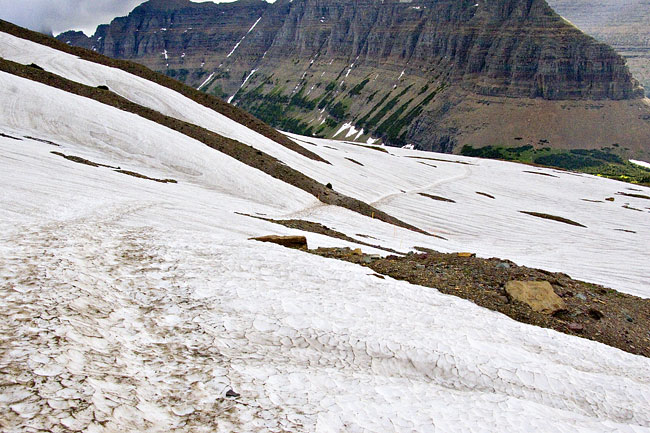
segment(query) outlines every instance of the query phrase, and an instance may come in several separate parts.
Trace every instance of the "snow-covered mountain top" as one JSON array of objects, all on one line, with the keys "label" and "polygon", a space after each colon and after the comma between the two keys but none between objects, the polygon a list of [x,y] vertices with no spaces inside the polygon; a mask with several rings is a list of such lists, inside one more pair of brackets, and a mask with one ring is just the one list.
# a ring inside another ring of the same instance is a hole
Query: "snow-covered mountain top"
[{"label": "snow-covered mountain top", "polygon": [[[7,431],[49,430],[122,431],[458,432],[475,431],[650,431],[650,361],[598,343],[523,324],[432,289],[370,275],[369,269],[247,239],[264,234],[306,234],[310,246],[359,246],[342,240],[290,229],[241,214],[317,221],[357,239],[359,234],[375,237],[372,242],[404,252],[415,246],[499,256],[612,286],[648,298],[648,205],[644,199],[616,194],[635,187],[599,178],[499,162],[394,149],[383,152],[343,142],[293,137],[332,163],[328,165],[305,158],[181,96],[117,70],[85,62],[0,35],[0,57],[35,64],[73,80],[108,87],[126,98],[243,141],[320,181],[447,240],[427,236],[319,202],[317,198],[157,123],[104,104],[5,73],[0,73],[0,158],[1,164],[0,231],[0,377],[0,426]],[[521,214],[519,210],[545,212],[583,223],[586,229]],[[161,183],[116,172],[112,167],[178,183]],[[52,151],[103,165],[93,166],[65,159]],[[420,192],[451,198],[455,203],[432,200]],[[241,394],[238,399],[224,398],[230,388]]]}]

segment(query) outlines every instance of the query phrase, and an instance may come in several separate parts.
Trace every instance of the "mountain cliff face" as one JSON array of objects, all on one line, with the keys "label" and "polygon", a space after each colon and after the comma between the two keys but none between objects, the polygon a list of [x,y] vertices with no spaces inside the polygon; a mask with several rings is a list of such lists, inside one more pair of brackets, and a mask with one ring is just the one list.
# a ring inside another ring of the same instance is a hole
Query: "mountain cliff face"
[{"label": "mountain cliff face", "polygon": [[612,46],[625,58],[632,73],[644,86],[648,95],[650,95],[650,0],[549,0],[549,4],[560,14],[588,34]]},{"label": "mountain cliff face", "polygon": [[[598,147],[621,142],[632,151],[642,149],[650,140],[650,111],[642,100],[643,90],[632,77],[623,60],[613,49],[588,37],[559,17],[544,0],[279,0],[273,4],[252,0],[227,4],[193,3],[183,0],[152,0],[136,8],[128,17],[115,19],[109,26],[101,26],[91,39],[70,33],[59,35],[60,40],[94,49],[110,56],[134,60],[238,104],[276,127],[307,134],[378,140],[397,145],[411,144],[424,149],[452,151],[467,143],[477,146],[492,144],[513,145],[544,143],[557,146]],[[649,131],[641,137],[603,127],[602,118],[624,125],[626,131]],[[580,134],[563,132],[559,128],[571,128],[584,124],[587,130]]]},{"label": "mountain cliff face", "polygon": [[223,59],[257,19],[264,13],[269,4],[261,0],[241,0],[235,3],[194,3],[187,0],[155,0],[144,3],[137,7],[126,17],[118,17],[108,25],[100,25],[92,37],[86,37],[82,32],[66,32],[58,36],[59,39],[76,46],[92,49],[110,57],[137,61],[154,70],[166,72],[181,81],[193,84],[200,83],[201,79]]}]

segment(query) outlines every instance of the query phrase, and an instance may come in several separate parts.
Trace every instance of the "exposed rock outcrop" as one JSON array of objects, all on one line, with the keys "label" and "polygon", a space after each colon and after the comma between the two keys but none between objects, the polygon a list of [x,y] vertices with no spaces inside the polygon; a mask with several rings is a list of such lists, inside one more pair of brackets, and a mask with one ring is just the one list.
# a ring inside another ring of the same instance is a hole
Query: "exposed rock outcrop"
[{"label": "exposed rock outcrop", "polygon": [[648,95],[650,95],[650,0],[548,0],[549,4],[560,14],[586,33],[610,45],[625,58],[632,73],[644,86]]},{"label": "exposed rock outcrop", "polygon": [[561,310],[565,308],[565,302],[554,292],[550,283],[546,281],[508,281],[505,287],[506,292],[515,300],[522,302],[530,306],[535,312],[539,312],[545,314],[552,314],[557,311]]},{"label": "exposed rock outcrop", "polygon": [[[132,59],[235,103],[277,127],[299,133],[350,139],[380,138],[391,145],[414,144],[417,148],[453,152],[466,143],[478,146],[492,144],[509,145],[513,138],[528,134],[533,144],[543,140],[553,147],[599,147],[619,143],[633,155],[646,154],[650,135],[650,108],[642,102],[643,90],[627,69],[625,62],[612,48],[585,35],[556,14],[544,0],[506,0],[490,1],[460,0],[279,0],[271,5],[260,0],[242,0],[228,4],[192,3],[187,0],[152,0],[136,8],[128,17],[118,18],[87,40],[74,33],[61,34],[59,39],[90,47],[112,57]],[[600,113],[626,124],[626,130],[616,130],[600,121],[594,125],[588,109],[597,101],[607,101]],[[565,117],[569,125],[585,125],[590,130],[583,134],[557,129],[564,122],[535,124],[541,110],[553,117]],[[505,124],[487,124],[494,118],[503,120],[504,112],[518,112]],[[569,111],[564,101],[577,108]]]}]

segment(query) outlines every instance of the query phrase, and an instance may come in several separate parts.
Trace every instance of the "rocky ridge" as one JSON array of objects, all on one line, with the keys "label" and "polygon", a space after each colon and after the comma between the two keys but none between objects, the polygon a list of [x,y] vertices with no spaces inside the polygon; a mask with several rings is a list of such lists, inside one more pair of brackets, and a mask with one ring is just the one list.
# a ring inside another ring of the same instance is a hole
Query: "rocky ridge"
[{"label": "rocky ridge", "polygon": [[644,86],[648,95],[650,94],[650,0],[607,0],[603,1],[583,0],[549,0],[549,4],[560,14],[588,34],[612,46],[624,57],[632,73]]},{"label": "rocky ridge", "polygon": [[[598,148],[619,142],[633,156],[647,156],[650,137],[650,107],[642,101],[643,91],[615,50],[586,36],[557,15],[544,0],[502,0],[494,2],[427,0],[398,1],[282,0],[272,4],[254,0],[246,0],[228,4],[194,3],[184,0],[151,0],[107,26],[101,26],[92,38],[65,32],[58,39],[94,49],[108,56],[131,59],[235,103],[278,128],[308,135],[382,141],[395,145],[414,144],[417,148],[451,152],[466,144],[481,146],[491,144],[513,145],[546,143],[557,147]],[[614,130],[602,120],[616,122],[622,128]]]}]

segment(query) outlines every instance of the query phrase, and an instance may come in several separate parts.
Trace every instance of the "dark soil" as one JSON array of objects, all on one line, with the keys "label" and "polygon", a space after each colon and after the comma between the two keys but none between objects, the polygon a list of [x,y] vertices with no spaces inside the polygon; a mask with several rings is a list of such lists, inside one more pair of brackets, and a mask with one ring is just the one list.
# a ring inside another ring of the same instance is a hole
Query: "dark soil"
[{"label": "dark soil", "polygon": [[355,164],[362,166],[363,166],[365,165],[351,158],[347,157],[344,158],[354,163]]},{"label": "dark soil", "polygon": [[67,155],[64,154],[59,152],[52,151],[51,153],[55,155],[60,156],[64,158],[73,162],[77,163],[94,167],[99,167],[100,165],[89,160],[80,157]]},{"label": "dark soil", "polygon": [[464,165],[476,165],[471,163],[463,161],[459,161],[447,160],[438,158],[430,157],[410,156],[405,156],[408,158],[416,159],[429,160],[443,162],[459,164]]},{"label": "dark soil", "polygon": [[345,143],[356,146],[381,152],[386,153],[390,153],[384,147],[368,145],[364,145],[359,143],[352,142],[348,142],[346,141]]},{"label": "dark soil", "polygon": [[440,201],[453,203],[457,203],[454,200],[439,196],[425,193],[419,193],[419,195],[435,200]]},{"label": "dark soil", "polygon": [[115,170],[116,172],[134,177],[138,178],[157,182],[162,183],[178,183],[176,180],[172,179],[162,179],[152,178],[141,174],[136,172],[125,170]]},{"label": "dark soil", "polygon": [[623,208],[636,211],[643,212],[643,210],[641,209],[635,208],[630,206],[626,204],[626,205],[621,206],[623,207]]},{"label": "dark soil", "polygon": [[[395,250],[355,239],[342,233],[329,228],[319,223],[295,219],[289,220],[279,220],[246,214],[244,213],[236,213],[238,214],[282,225],[286,227],[324,235],[335,238],[371,247],[393,253],[400,254],[404,254]],[[357,236],[373,239],[375,239],[370,236],[359,234]]]},{"label": "dark soil", "polygon": [[51,73],[0,58],[0,70],[24,78],[50,86],[74,94],[85,97],[139,116],[179,132],[265,173],[311,194],[326,204],[340,206],[372,218],[430,236],[432,235],[418,228],[389,215],[359,200],[341,194],[321,184],[264,152],[232,139],[227,138],[199,126],[164,115],[159,112],[132,102],[112,92],[81,84]]},{"label": "dark soil", "polygon": [[60,147],[60,145],[56,143],[49,140],[48,140],[37,138],[30,136],[25,136],[24,138],[35,141],[51,145],[58,147]]},{"label": "dark soil", "polygon": [[636,198],[650,200],[650,196],[645,196],[647,195],[628,193],[622,192],[618,192],[617,195],[619,195]]},{"label": "dark soil", "polygon": [[548,214],[535,212],[525,211],[518,211],[522,213],[540,218],[551,220],[571,225],[586,228],[586,226],[571,220],[561,217]]},{"label": "dark soil", "polygon": [[[419,285],[437,289],[441,292],[470,300],[478,305],[506,315],[515,320],[600,342],[634,354],[650,357],[650,299],[643,299],[601,286],[576,280],[563,273],[552,273],[542,270],[519,266],[511,262],[493,258],[462,257],[457,254],[445,254],[422,248],[423,253],[379,258],[363,254],[356,254],[348,248],[320,248],[309,250],[310,253],[355,263],[371,268],[375,276],[385,275]],[[551,283],[555,293],[562,297],[567,309],[548,316],[534,311],[527,305],[510,299],[505,291],[505,285],[509,280],[547,281]]]},{"label": "dark soil", "polygon": [[487,197],[491,199],[495,199],[495,197],[489,194],[482,192],[476,192],[476,194],[481,195]]},{"label": "dark soil", "polygon": [[[157,73],[141,65],[127,61],[113,59],[85,49],[68,45],[49,36],[20,27],[6,21],[0,20],[0,31],[71,54],[88,61],[120,69],[173,90],[208,108],[212,109],[282,145],[308,158],[330,164],[318,155],[306,149],[268,125],[245,111],[233,106],[218,98],[199,91],[162,74]],[[34,64],[33,69],[43,69]]]},{"label": "dark soil", "polygon": [[52,151],[51,153],[55,155],[60,156],[70,161],[80,164],[87,165],[93,167],[103,167],[110,168],[119,173],[131,176],[142,179],[149,180],[161,183],[178,183],[175,179],[162,179],[152,178],[133,171],[123,170],[119,167],[115,167],[103,164],[93,162],[84,158],[72,155],[66,155],[60,152]]},{"label": "dark soil", "polygon": [[0,137],[8,138],[11,139],[19,141],[23,141],[21,140],[23,139],[15,137],[2,133],[0,133]]},{"label": "dark soil", "polygon": [[524,171],[524,173],[534,174],[543,176],[550,177],[558,178],[558,176],[553,175],[546,173],[531,171]]}]

